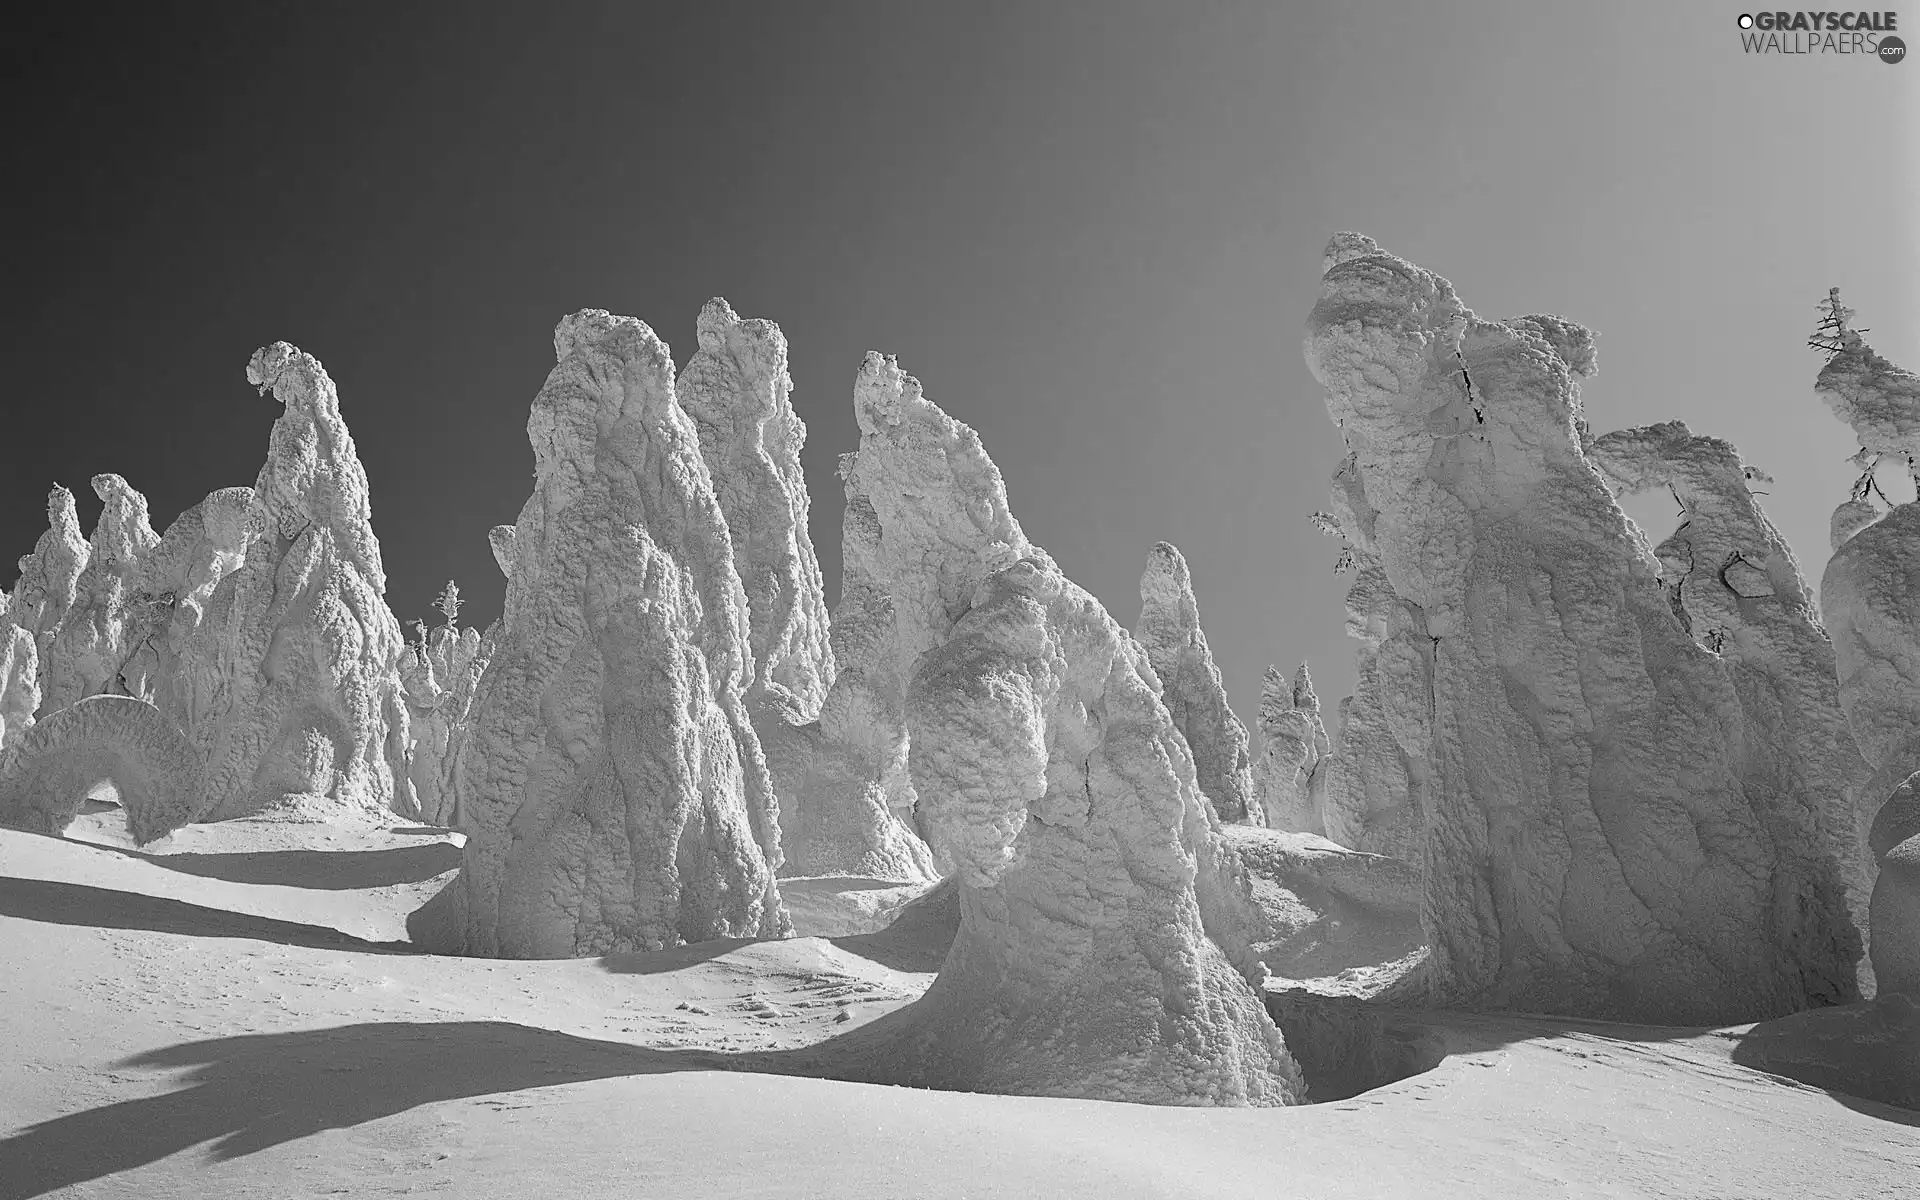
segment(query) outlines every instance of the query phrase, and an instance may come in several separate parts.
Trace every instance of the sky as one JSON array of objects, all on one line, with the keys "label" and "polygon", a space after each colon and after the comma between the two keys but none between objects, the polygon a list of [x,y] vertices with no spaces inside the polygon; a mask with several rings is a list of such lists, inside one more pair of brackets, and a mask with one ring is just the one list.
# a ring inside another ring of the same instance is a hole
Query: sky
[{"label": "sky", "polygon": [[[498,616],[503,590],[485,531],[515,518],[532,487],[527,408],[551,367],[554,322],[585,306],[641,317],[686,361],[700,304],[715,294],[786,332],[828,598],[839,592],[840,454],[856,447],[851,381],[867,349],[894,353],[934,401],[981,433],[1026,533],[1130,626],[1150,544],[1172,540],[1190,561],[1206,631],[1241,717],[1252,718],[1265,666],[1309,660],[1329,708],[1354,678],[1334,545],[1308,523],[1344,450],[1300,351],[1328,236],[1353,229],[1450,280],[1481,316],[1558,312],[1599,330],[1600,374],[1583,388],[1595,432],[1673,418],[1731,441],[1776,480],[1764,502],[1813,582],[1827,559],[1827,518],[1850,484],[1851,434],[1813,397],[1815,304],[1837,285],[1879,351],[1920,368],[1920,62],[1743,52],[1735,3],[982,3],[893,3],[251,5],[36,19],[9,51],[5,417],[0,448],[0,581],[45,527],[44,493],[56,481],[76,490],[86,527],[100,508],[86,481],[116,471],[149,496],[156,530],[213,489],[253,482],[277,408],[243,378],[254,348],[287,339],[327,365],[366,470],[395,613],[423,617],[444,580],[457,579],[475,625]],[[1665,499],[1628,506],[1658,541],[1674,525]]]}]

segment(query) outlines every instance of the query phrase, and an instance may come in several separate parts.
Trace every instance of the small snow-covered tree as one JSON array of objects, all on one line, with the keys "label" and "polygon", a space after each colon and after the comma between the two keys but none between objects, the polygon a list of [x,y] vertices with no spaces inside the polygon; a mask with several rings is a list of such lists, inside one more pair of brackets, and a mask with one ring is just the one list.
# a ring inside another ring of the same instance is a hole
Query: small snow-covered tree
[{"label": "small snow-covered tree", "polygon": [[443,616],[448,627],[455,626],[459,609],[462,603],[457,585],[454,581],[449,580],[434,602],[434,606]]},{"label": "small snow-covered tree", "polygon": [[1851,318],[1855,315],[1855,310],[1843,306],[1839,299],[1839,288],[1830,288],[1828,298],[1817,306],[1822,315],[1814,333],[1808,340],[1808,346],[1826,354],[1829,361],[1845,348],[1847,335],[1865,332],[1870,330],[1855,330],[1850,325]]}]

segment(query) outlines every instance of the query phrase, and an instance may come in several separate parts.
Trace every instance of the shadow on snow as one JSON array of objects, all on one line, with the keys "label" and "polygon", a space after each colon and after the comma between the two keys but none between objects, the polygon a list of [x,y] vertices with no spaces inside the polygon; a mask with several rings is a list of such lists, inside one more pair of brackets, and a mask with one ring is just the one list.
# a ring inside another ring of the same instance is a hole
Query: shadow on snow
[{"label": "shadow on snow", "polygon": [[208,1141],[213,1158],[227,1161],[331,1129],[352,1127],[431,1103],[602,1078],[715,1067],[719,1056],[697,1052],[654,1051],[503,1022],[470,1021],[441,1023],[370,1023],[307,1031],[238,1036],[178,1045],[125,1060],[118,1067],[189,1068],[183,1088],[160,1095],[125,1101],[42,1122],[0,1140],[0,1199],[24,1200],[136,1168]]},{"label": "shadow on snow", "polygon": [[212,908],[183,901],[72,883],[0,876],[0,917],[83,927],[98,927],[193,936],[244,938],[309,948],[379,953],[418,953],[405,942],[373,943],[329,928]]}]

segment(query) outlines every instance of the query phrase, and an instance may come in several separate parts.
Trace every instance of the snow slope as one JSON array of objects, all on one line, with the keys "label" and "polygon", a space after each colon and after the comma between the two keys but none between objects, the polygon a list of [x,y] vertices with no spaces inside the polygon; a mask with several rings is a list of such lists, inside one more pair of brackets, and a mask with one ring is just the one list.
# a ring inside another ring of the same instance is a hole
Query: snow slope
[{"label": "snow slope", "polygon": [[[1272,1109],[1195,1109],[923,1091],[772,1073],[831,1065],[835,1036],[909,1003],[930,979],[939,931],[772,942],[715,941],[644,956],[528,961],[435,958],[351,939],[341,929],[385,941],[406,902],[391,889],[434,886],[444,833],[236,823],[185,830],[136,859],[113,847],[0,830],[0,961],[36,968],[0,972],[0,1197],[176,1198],[436,1195],[466,1198],[893,1197],[1207,1197],[1895,1197],[1920,1195],[1920,1115],[1759,1074],[1735,1060],[1791,1040],[1791,1021],[1716,1031],[1659,1029],[1513,1016],[1402,1018],[1444,1041],[1451,1053],[1436,1069],[1341,1102]],[[113,841],[110,812],[78,821],[72,836]]]}]

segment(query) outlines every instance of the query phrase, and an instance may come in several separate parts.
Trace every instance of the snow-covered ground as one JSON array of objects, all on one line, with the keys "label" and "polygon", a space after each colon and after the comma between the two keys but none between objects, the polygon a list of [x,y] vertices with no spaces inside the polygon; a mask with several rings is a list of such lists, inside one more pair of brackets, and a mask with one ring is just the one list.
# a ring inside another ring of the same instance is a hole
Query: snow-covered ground
[{"label": "snow-covered ground", "polygon": [[1920,1196],[1920,1115],[1740,1066],[1763,1052],[1785,1062],[1845,1027],[1849,1046],[1882,1037],[1873,1059],[1886,1071],[1920,1067],[1919,1023],[1865,1008],[1725,1030],[1655,1029],[1562,1020],[1442,1014],[1399,1021],[1448,1049],[1437,1068],[1342,1101],[1282,1109],[1192,1109],[925,1091],[817,1077],[862,1074],[854,1030],[914,1001],[930,980],[951,924],[918,911],[879,934],[705,943],[654,955],[530,962],[432,957],[405,947],[405,916],[458,865],[457,834],[248,821],[191,827],[136,854],[114,830],[117,811],[99,805],[60,840],[0,829],[0,1198],[303,1196],[596,1197],[1103,1197],[1887,1197]]}]

